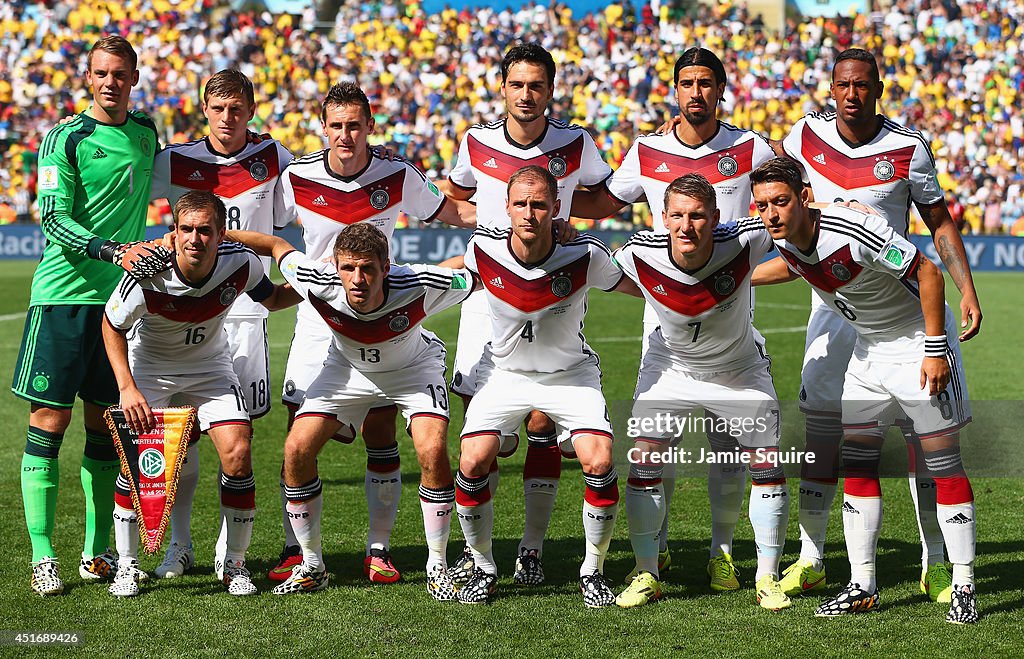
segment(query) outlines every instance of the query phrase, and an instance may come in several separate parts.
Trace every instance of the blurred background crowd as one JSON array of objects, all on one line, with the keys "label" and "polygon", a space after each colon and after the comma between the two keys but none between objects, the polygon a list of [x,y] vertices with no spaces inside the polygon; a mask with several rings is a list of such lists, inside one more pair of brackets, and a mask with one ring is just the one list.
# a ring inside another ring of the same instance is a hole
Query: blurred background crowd
[{"label": "blurred background crowd", "polygon": [[[516,10],[485,8],[427,12],[412,0],[343,2],[332,24],[317,21],[312,8],[299,15],[233,10],[225,0],[102,0],[29,2],[8,0],[0,4],[0,222],[33,221],[36,151],[44,133],[61,117],[85,110],[90,98],[84,80],[85,52],[100,35],[115,31],[131,39],[140,56],[141,81],[134,94],[135,105],[151,114],[166,143],[195,139],[206,129],[198,104],[201,81],[217,70],[237,66],[255,82],[258,106],[253,129],[273,135],[297,155],[323,149],[319,105],[331,83],[355,79],[371,98],[378,126],[371,143],[387,144],[435,178],[447,176],[466,128],[502,115],[499,63],[507,47],[517,40],[537,40],[552,52],[559,66],[551,115],[588,127],[614,169],[637,134],[651,131],[676,112],[671,81],[673,60],[687,47],[700,43],[723,56],[730,80],[719,118],[778,140],[803,113],[829,108],[829,75],[834,54],[854,45],[876,52],[886,86],[880,110],[905,125],[921,130],[930,141],[953,217],[964,222],[965,232],[1024,234],[1024,197],[1019,163],[1024,159],[1024,75],[1021,64],[1024,41],[1024,2],[954,2],[946,0],[896,0],[885,9],[836,18],[788,18],[781,30],[770,30],[741,3],[610,4],[583,16],[560,4],[524,4]],[[645,222],[640,211],[609,222]]]}]

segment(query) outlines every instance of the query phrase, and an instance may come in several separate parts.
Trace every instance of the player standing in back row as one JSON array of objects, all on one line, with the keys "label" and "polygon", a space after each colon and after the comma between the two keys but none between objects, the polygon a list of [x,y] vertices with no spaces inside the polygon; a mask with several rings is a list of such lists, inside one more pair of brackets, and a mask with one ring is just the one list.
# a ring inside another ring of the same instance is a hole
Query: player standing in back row
[{"label": "player standing in back row", "polygon": [[[727,79],[724,66],[715,53],[696,46],[685,51],[674,64],[675,99],[682,115],[669,132],[639,136],[604,189],[595,192],[578,191],[574,198],[574,208],[581,217],[605,217],[645,197],[652,211],[654,233],[663,234],[669,231],[663,220],[665,191],[671,182],[683,174],[694,173],[702,175],[714,186],[721,222],[725,224],[749,215],[751,203],[748,177],[751,171],[774,156],[771,146],[763,137],[753,131],[741,129],[716,119],[717,108],[726,91]],[[712,535],[707,570],[711,589],[718,591],[737,590],[740,586],[732,556],[734,535],[745,490],[746,469],[743,465],[710,464],[708,475],[708,494],[712,517]],[[665,570],[672,561],[668,549],[668,515],[675,484],[676,464],[664,465],[662,477],[665,516],[659,536],[659,569]],[[647,302],[644,315],[642,361],[650,345],[650,337],[658,326],[658,316],[654,307]],[[735,446],[735,438],[710,432],[708,439],[712,446]],[[755,329],[754,334],[763,345],[764,340]],[[635,569],[627,578],[628,583],[637,574]]]},{"label": "player standing in back row", "polygon": [[[562,218],[570,218],[574,190],[579,186],[599,186],[611,173],[588,133],[580,127],[548,117],[545,113],[554,93],[555,64],[551,54],[535,42],[516,45],[507,52],[501,64],[501,90],[507,115],[498,121],[472,127],[462,139],[457,162],[450,175],[447,195],[476,202],[479,227],[507,229],[510,221],[505,205],[508,181],[513,173],[528,165],[539,165],[556,178]],[[561,469],[561,457],[557,442],[557,431],[551,420],[537,411],[527,417],[528,449],[523,473],[525,508],[524,533],[518,548],[514,581],[522,585],[539,585],[545,580],[542,567],[543,543],[555,503]],[[486,297],[481,290],[462,305],[452,389],[468,403],[479,387],[479,371],[491,336]],[[458,582],[468,579],[474,568],[467,545],[462,557],[452,568],[452,575]],[[503,447],[512,446],[502,456],[511,455],[518,440],[518,427],[510,437],[503,439]],[[498,475],[496,462],[488,479],[492,495],[498,486]]]},{"label": "player standing in back row", "polygon": [[[167,198],[173,207],[188,190],[207,191],[217,195],[226,206],[228,231],[241,229],[271,234],[274,228],[274,189],[280,174],[292,159],[291,154],[276,140],[249,141],[247,127],[255,112],[254,88],[250,80],[238,70],[221,70],[208,80],[203,91],[202,110],[209,124],[209,134],[200,140],[169,146],[156,157],[151,192],[151,199]],[[270,407],[269,353],[266,328],[268,309],[243,295],[230,308],[224,324],[234,370],[246,399],[250,420],[266,415]],[[181,472],[171,519],[171,540],[163,561],[156,569],[157,576],[166,578],[180,576],[195,564],[190,527],[192,503],[199,480],[199,453],[197,444],[191,447]],[[226,544],[226,520],[222,520],[215,562],[221,564]],[[264,270],[270,271],[270,258],[263,258]]]},{"label": "player standing in back row", "polygon": [[[95,43],[89,52],[85,81],[92,89],[92,104],[84,113],[49,130],[39,151],[38,189],[41,225],[47,244],[33,278],[30,303],[21,347],[11,391],[31,404],[26,446],[20,470],[25,516],[32,547],[32,590],[41,595],[55,595],[64,591],[53,544],[59,474],[58,452],[71,419],[75,396],[83,399],[86,442],[80,474],[86,502],[85,541],[78,573],[87,581],[112,578],[117,569],[117,557],[107,548],[112,520],[114,484],[120,467],[102,413],[104,409],[118,400],[118,389],[101,340],[103,305],[124,273],[111,263],[133,270],[125,256],[131,242],[143,239],[154,155],[159,147],[154,123],[143,113],[128,110],[131,88],[138,83],[137,56],[130,43],[120,36],[107,36]],[[166,251],[160,248],[137,264],[150,269],[150,274],[165,267]]]},{"label": "player standing in back row", "polygon": [[[930,231],[938,254],[961,294],[962,341],[973,337],[979,330],[982,317],[962,239],[950,217],[936,174],[932,152],[921,133],[904,127],[874,111],[883,89],[874,55],[862,49],[849,49],[837,56],[832,73],[832,97],[837,107],[836,112],[812,113],[799,120],[781,144],[781,150],[800,164],[817,202],[858,202],[876,211],[900,237],[907,235],[911,205],[916,206]],[[854,330],[830,309],[820,293],[813,291],[806,343],[799,403],[805,415],[807,450],[820,456],[815,465],[803,464],[799,499],[801,538],[800,559],[785,569],[781,586],[791,595],[825,586],[824,545],[830,509],[839,482],[831,468],[841,439],[840,412],[844,378],[856,338]],[[921,591],[937,602],[948,603],[951,595],[951,577],[944,561],[943,539],[936,511],[936,489],[933,480],[916,474],[925,471],[919,443],[911,425],[899,423],[908,443],[911,494],[915,503],[922,545]]]}]

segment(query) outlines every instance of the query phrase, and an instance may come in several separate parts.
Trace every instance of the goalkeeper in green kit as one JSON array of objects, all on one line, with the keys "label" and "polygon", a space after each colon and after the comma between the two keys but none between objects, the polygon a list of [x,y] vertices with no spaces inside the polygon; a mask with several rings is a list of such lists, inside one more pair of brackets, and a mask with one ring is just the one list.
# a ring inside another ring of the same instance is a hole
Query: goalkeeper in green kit
[{"label": "goalkeeper in green kit", "polygon": [[92,89],[93,103],[86,112],[49,130],[39,151],[38,200],[46,246],[33,278],[30,304],[12,386],[13,393],[31,404],[26,446],[22,462],[21,481],[26,521],[32,547],[32,589],[42,596],[61,594],[63,587],[52,542],[59,476],[58,453],[71,419],[75,395],[84,401],[85,448],[80,471],[86,506],[85,540],[79,572],[85,581],[113,578],[117,558],[108,546],[112,520],[114,483],[120,466],[101,412],[119,400],[119,391],[105,352],[100,329],[104,305],[125,270],[137,277],[149,276],[168,268],[170,252],[152,243],[143,243],[153,161],[158,145],[155,126],[144,114],[128,110],[131,89],[138,82],[137,57],[130,43],[120,36],[106,36],[89,50],[86,80]]}]

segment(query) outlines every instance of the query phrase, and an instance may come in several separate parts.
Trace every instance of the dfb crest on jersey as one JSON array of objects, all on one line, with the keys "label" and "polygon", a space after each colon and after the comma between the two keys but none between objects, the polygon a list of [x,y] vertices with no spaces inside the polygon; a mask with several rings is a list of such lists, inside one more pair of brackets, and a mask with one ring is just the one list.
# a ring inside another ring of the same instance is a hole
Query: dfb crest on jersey
[{"label": "dfb crest on jersey", "polygon": [[736,289],[736,280],[730,275],[723,275],[715,280],[714,285],[716,292],[720,295],[729,295]]},{"label": "dfb crest on jersey", "polygon": [[873,172],[874,175],[878,180],[883,182],[891,180],[895,175],[895,168],[892,162],[885,160],[880,160],[874,165]]},{"label": "dfb crest on jersey", "polygon": [[389,320],[389,329],[392,331],[397,333],[405,330],[409,327],[410,323],[408,316],[402,315],[398,315]]},{"label": "dfb crest on jersey", "polygon": [[372,192],[370,196],[370,204],[374,209],[381,210],[388,207],[390,199],[389,193],[385,190],[381,189]]},{"label": "dfb crest on jersey", "polygon": [[251,164],[249,170],[250,174],[255,181],[261,182],[266,180],[269,175],[269,169],[263,162],[257,161]]},{"label": "dfb crest on jersey", "polygon": [[564,176],[567,170],[567,163],[562,157],[556,156],[550,159],[548,163],[548,170],[554,177],[558,178]]},{"label": "dfb crest on jersey", "polygon": [[567,276],[559,276],[554,278],[551,285],[551,290],[554,295],[560,298],[567,297],[572,291],[572,282]]},{"label": "dfb crest on jersey", "polygon": [[843,263],[834,263],[831,267],[831,271],[834,277],[839,280],[845,282],[850,280],[852,276],[851,272]]},{"label": "dfb crest on jersey", "polygon": [[723,176],[730,177],[734,176],[738,170],[738,163],[732,156],[726,156],[719,159],[717,166],[718,170]]},{"label": "dfb crest on jersey", "polygon": [[238,293],[236,288],[232,287],[229,287],[222,290],[219,299],[221,304],[225,306],[230,305],[236,298]]}]

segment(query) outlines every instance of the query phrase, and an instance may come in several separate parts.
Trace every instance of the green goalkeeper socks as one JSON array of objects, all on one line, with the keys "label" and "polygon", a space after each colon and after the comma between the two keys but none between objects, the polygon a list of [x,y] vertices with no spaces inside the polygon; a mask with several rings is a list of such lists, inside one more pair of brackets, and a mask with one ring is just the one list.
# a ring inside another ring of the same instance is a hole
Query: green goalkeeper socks
[{"label": "green goalkeeper socks", "polygon": [[83,458],[81,470],[81,481],[85,497],[85,537],[83,551],[84,557],[92,557],[104,552],[108,546],[113,521],[114,493],[115,480],[119,471],[119,465],[112,440],[109,434],[96,432],[86,429],[85,454]]},{"label": "green goalkeeper socks", "polygon": [[26,523],[32,546],[32,561],[37,562],[45,556],[55,557],[52,541],[56,508],[59,476],[58,459],[43,457],[24,453],[22,463],[21,480]]}]

